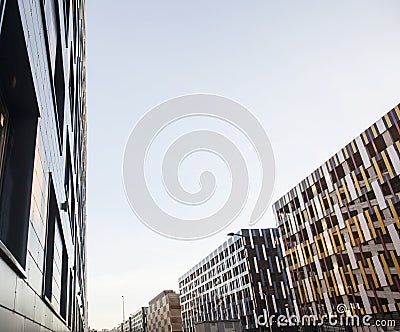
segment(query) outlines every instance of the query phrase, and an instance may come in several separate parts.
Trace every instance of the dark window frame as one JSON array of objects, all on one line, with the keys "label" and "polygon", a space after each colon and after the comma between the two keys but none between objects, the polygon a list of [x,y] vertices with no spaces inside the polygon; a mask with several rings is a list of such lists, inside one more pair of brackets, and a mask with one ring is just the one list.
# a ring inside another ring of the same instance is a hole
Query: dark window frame
[{"label": "dark window frame", "polygon": [[[65,238],[60,215],[60,211],[55,192],[54,184],[51,173],[49,173],[48,192],[48,199],[46,227],[45,253],[43,271],[42,298],[52,311],[66,324],[68,317],[67,313],[68,309],[68,286],[69,282],[68,277],[68,255],[66,247]],[[58,228],[61,236],[63,248],[62,261],[60,300],[60,311],[58,311],[52,302],[53,265],[54,263],[54,247],[55,225],[57,222]]]},{"label": "dark window frame", "polygon": [[13,270],[22,278],[26,278],[26,263],[32,189],[34,161],[35,156],[39,111],[26,44],[18,3],[14,1],[1,2],[0,59],[0,98],[4,106],[8,111],[8,127],[4,147],[3,173],[2,178],[0,198],[0,253]]}]

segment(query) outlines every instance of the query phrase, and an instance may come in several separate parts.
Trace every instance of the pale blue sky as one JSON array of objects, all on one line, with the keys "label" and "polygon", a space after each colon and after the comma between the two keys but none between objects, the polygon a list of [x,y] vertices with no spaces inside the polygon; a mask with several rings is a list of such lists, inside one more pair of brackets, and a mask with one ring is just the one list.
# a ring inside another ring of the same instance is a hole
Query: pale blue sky
[{"label": "pale blue sky", "polygon": [[[226,233],[247,226],[239,220],[219,235],[197,242],[180,242],[163,238],[149,230],[137,220],[125,197],[122,176],[122,161],[125,144],[131,129],[144,113],[166,99],[185,94],[202,92],[222,95],[237,101],[252,111],[264,126],[274,147],[277,171],[274,201],[391,108],[400,102],[400,4],[399,0],[277,1],[224,1],[121,1],[87,0],[87,95],[88,117],[88,251],[89,321],[93,328],[110,328],[122,320],[121,295],[126,298],[126,316],[145,304],[163,289],[178,289],[177,278],[226,239]],[[269,227],[275,224],[270,210],[257,227]]]}]

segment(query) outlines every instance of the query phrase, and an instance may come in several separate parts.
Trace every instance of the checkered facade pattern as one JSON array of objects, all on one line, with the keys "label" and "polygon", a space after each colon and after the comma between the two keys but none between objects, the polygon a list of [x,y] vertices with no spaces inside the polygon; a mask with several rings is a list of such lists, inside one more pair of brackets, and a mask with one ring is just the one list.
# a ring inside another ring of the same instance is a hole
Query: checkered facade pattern
[{"label": "checkered facade pattern", "polygon": [[179,299],[179,294],[178,294],[171,290],[165,290],[149,302],[148,314],[147,318],[148,332],[175,332],[182,331],[182,327],[181,310]]}]

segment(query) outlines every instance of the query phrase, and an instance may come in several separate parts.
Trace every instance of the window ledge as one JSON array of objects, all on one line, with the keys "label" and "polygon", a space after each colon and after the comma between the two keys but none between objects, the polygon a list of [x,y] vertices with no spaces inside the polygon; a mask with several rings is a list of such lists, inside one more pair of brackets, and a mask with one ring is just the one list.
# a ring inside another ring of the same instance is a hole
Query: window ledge
[{"label": "window ledge", "polygon": [[2,241],[0,241],[0,253],[6,260],[9,265],[21,278],[26,279],[27,279],[27,275],[25,270],[16,259],[8,249]]}]

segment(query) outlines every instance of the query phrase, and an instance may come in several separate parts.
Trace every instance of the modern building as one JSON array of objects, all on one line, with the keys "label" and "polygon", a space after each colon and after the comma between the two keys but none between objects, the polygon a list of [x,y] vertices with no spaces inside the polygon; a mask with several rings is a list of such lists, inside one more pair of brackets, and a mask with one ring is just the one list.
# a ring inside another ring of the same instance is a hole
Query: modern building
[{"label": "modern building", "polygon": [[148,307],[141,307],[140,309],[130,316],[131,328],[131,332],[147,332],[147,321]]},{"label": "modern building", "polygon": [[272,315],[291,314],[292,310],[290,296],[287,292],[287,280],[284,269],[280,244],[277,237],[279,231],[273,229],[243,229],[238,233],[231,237],[209,255],[187,272],[179,279],[180,297],[184,331],[195,331],[195,323],[213,321],[240,319],[243,329],[248,331],[265,330],[267,326],[260,326],[258,316],[264,316],[260,321],[265,322],[264,317],[269,319]]},{"label": "modern building", "polygon": [[349,314],[371,314],[397,317],[400,309],[400,222],[399,218],[400,210],[400,112],[398,105],[352,141],[281,198],[274,205],[274,210],[279,227],[290,286],[296,312],[300,315],[310,314],[321,315],[331,313],[339,313],[337,309],[339,304],[345,304]]},{"label": "modern building", "polygon": [[179,295],[172,290],[165,290],[158,295],[149,302],[149,305],[147,319],[147,327],[149,332],[178,332],[182,331],[182,327],[181,310],[179,299]]},{"label": "modern building", "polygon": [[216,320],[218,321],[200,322],[196,323],[195,326],[195,331],[198,332],[242,332],[241,320]]},{"label": "modern building", "polygon": [[85,88],[85,0],[46,1],[2,0],[0,4],[0,231],[0,331],[88,331],[86,276],[86,115]]},{"label": "modern building", "polygon": [[148,307],[141,307],[140,309],[133,314],[131,314],[127,320],[125,320],[123,324],[120,324],[120,327],[116,329],[120,332],[147,332],[147,317]]}]

